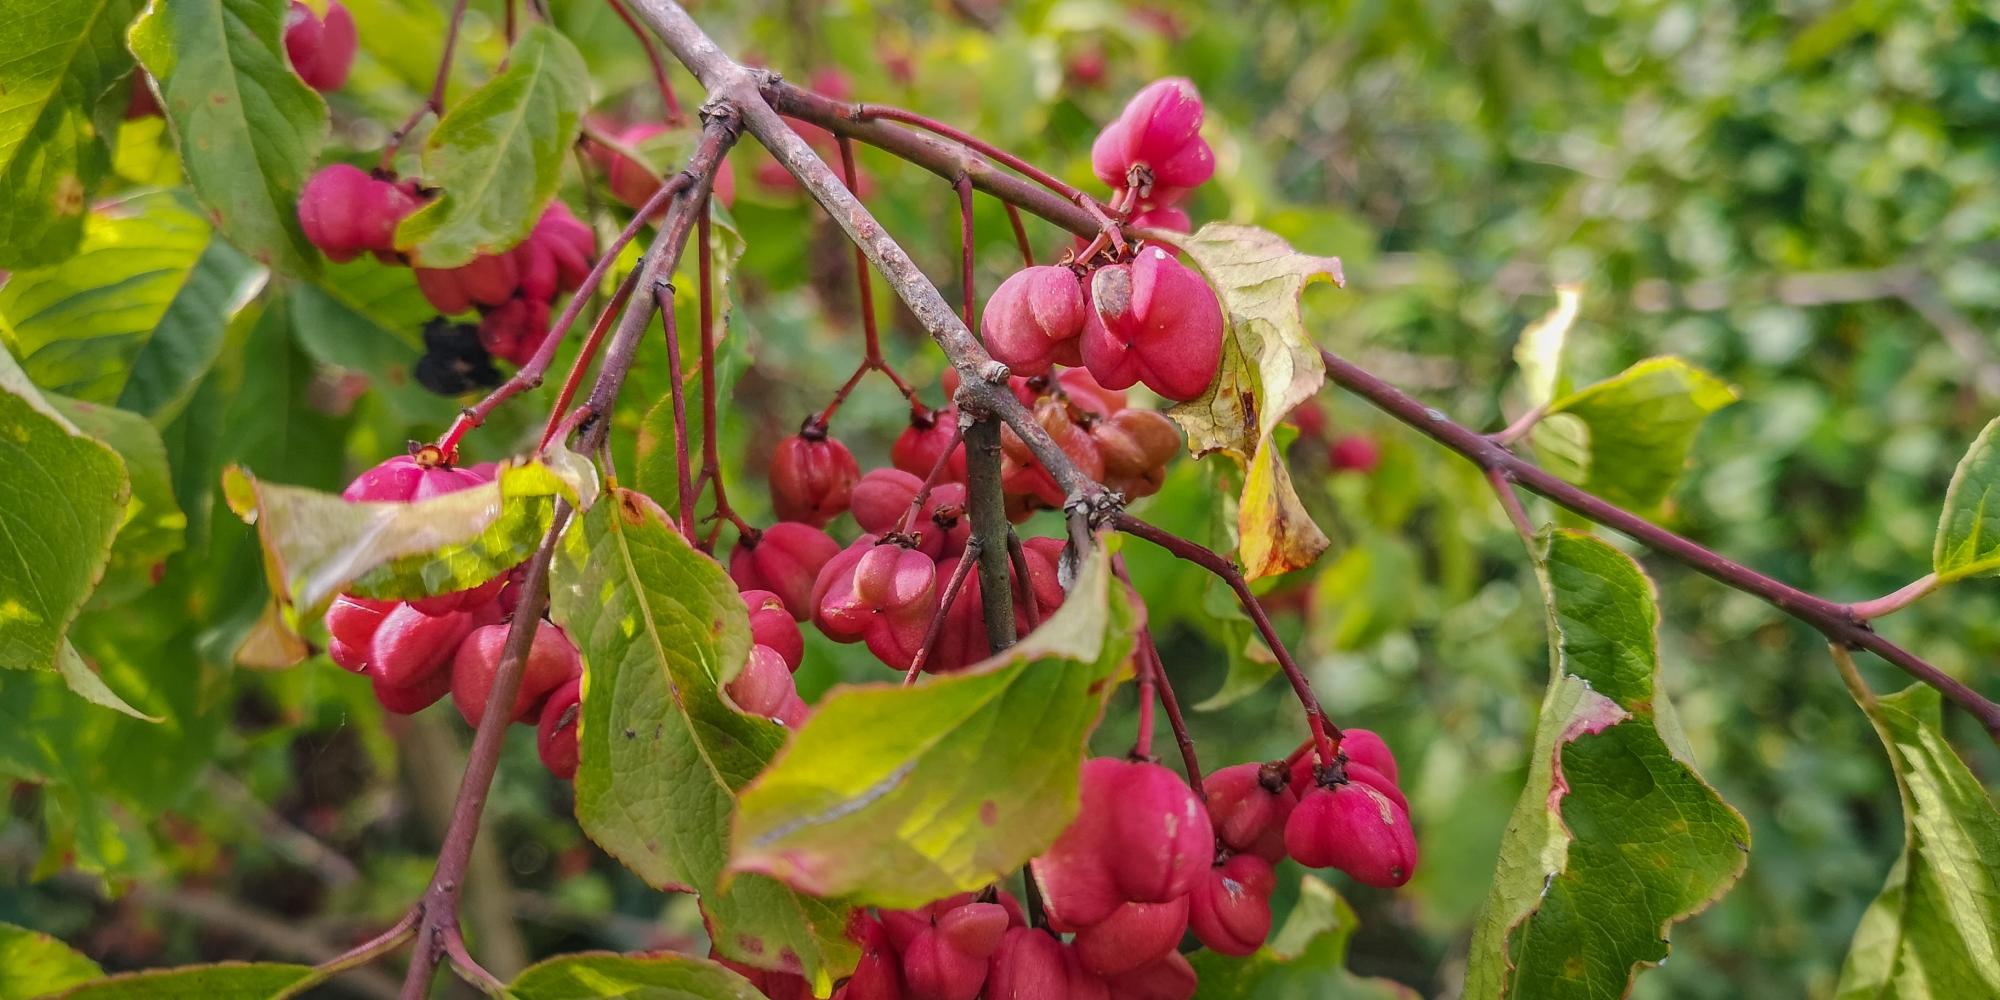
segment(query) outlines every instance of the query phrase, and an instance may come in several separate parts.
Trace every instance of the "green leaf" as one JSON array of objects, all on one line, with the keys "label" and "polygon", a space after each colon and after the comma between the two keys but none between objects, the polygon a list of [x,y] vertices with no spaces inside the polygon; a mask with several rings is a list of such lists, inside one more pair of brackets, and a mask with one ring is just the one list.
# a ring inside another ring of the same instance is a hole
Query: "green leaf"
[{"label": "green leaf", "polygon": [[98,98],[131,68],[131,58],[122,44],[124,29],[139,9],[139,0],[25,0],[10,4],[0,22],[0,86],[0,238],[0,269],[47,266],[74,252],[83,231],[82,221],[90,198],[110,169],[111,154],[92,117]]},{"label": "green leaf", "polygon": [[139,720],[150,722],[160,722],[160,717],[149,715],[135,708],[109,687],[97,673],[92,670],[72,644],[66,640],[56,657],[56,670],[70,691],[87,702],[110,709]]},{"label": "green leaf", "polygon": [[1996,418],[1981,431],[1957,466],[1946,493],[1934,547],[1933,566],[1941,583],[2000,572],[2000,448],[1996,448],[1996,439],[2000,437],[2000,418]]},{"label": "green leaf", "polygon": [[1556,286],[1557,305],[1546,314],[1525,328],[1516,344],[1513,357],[1521,372],[1524,393],[1530,406],[1542,406],[1569,392],[1568,380],[1562,369],[1562,358],[1569,331],[1579,313],[1581,288],[1573,283]]},{"label": "green leaf", "polygon": [[65,989],[102,976],[102,971],[94,961],[51,936],[11,924],[0,923],[0,1000],[25,1000]]},{"label": "green leaf", "polygon": [[556,564],[553,613],[585,654],[585,696],[579,732],[581,763],[575,780],[577,820],[593,840],[654,887],[683,887],[699,893],[713,942],[724,956],[755,965],[796,967],[822,994],[854,967],[860,953],[844,935],[848,907],[801,895],[767,877],[745,874],[723,885],[730,821],[738,793],[778,753],[786,731],[774,721],[742,715],[721,698],[720,685],[741,668],[750,651],[747,613],[723,567],[688,544],[648,499],[626,490],[615,490],[584,514],[581,529],[567,532]]},{"label": "green leaf", "polygon": [[1259,951],[1239,958],[1203,949],[1188,956],[1198,976],[1202,1000],[1401,1000],[1416,1000],[1416,992],[1389,980],[1355,976],[1345,970],[1350,939],[1360,925],[1351,907],[1329,885],[1312,875],[1302,877],[1299,898],[1282,926]]},{"label": "green leaf", "polygon": [[764,995],[743,977],[716,962],[689,955],[667,952],[647,955],[624,955],[605,953],[582,953],[566,955],[536,964],[523,971],[509,987],[508,995],[515,1000],[579,1000],[614,997],[624,1000],[762,1000]]},{"label": "green leaf", "polygon": [[1978,779],[1946,741],[1941,730],[1939,694],[1930,687],[1915,685],[1897,694],[1863,700],[1863,706],[1888,751],[1903,803],[1906,841],[1881,894],[1862,916],[1841,974],[1838,998],[1894,997],[1914,1000],[2000,995],[2000,813]]},{"label": "green leaf", "polygon": [[0,290],[0,335],[34,381],[45,388],[91,402],[112,404],[131,394],[134,410],[167,417],[215,359],[227,321],[263,285],[262,269],[240,270],[228,265],[233,251],[210,256],[211,232],[208,223],[172,192],[154,192],[99,206],[90,213],[79,254],[50,269],[15,273]]},{"label": "green leaf", "polygon": [[395,243],[425,267],[461,266],[479,255],[508,249],[525,238],[556,191],[590,93],[587,68],[574,47],[554,29],[535,21],[525,29],[511,51],[505,69],[450,110],[430,134],[423,153],[424,182],[439,195],[400,224]]},{"label": "green leaf", "polygon": [[305,488],[264,483],[238,466],[224,472],[224,491],[232,509],[247,523],[256,524],[265,553],[268,578],[293,623],[321,612],[339,592],[378,598],[406,599],[472,588],[505,572],[530,557],[551,525],[556,498],[587,504],[595,494],[595,475],[587,460],[563,450],[553,450],[542,458],[516,459],[501,466],[495,481],[413,503],[350,503],[338,495]]},{"label": "green leaf", "polygon": [[1228,324],[1219,376],[1204,395],[1168,411],[1189,435],[1189,447],[1198,455],[1221,450],[1244,464],[1246,471],[1239,511],[1240,559],[1244,574],[1252,580],[1309,565],[1329,543],[1300,502],[1273,436],[1285,415],[1318,392],[1324,381],[1324,365],[1301,317],[1299,298],[1306,285],[1317,280],[1344,284],[1339,259],[1299,254],[1279,236],[1251,227],[1210,223],[1180,245],[1215,288]]},{"label": "green leaf", "polygon": [[1737,400],[1736,390],[1678,358],[1661,357],[1639,362],[1621,373],[1550,403],[1549,414],[1569,414],[1574,421],[1538,424],[1530,437],[1539,453],[1558,453],[1566,477],[1611,502],[1647,513],[1659,507],[1680,477],[1697,433],[1707,415]]},{"label": "green leaf", "polygon": [[119,409],[53,396],[48,401],[75,427],[114,449],[123,461],[130,483],[130,495],[104,576],[92,598],[94,607],[114,603],[153,584],[167,556],[182,548],[187,520],[175,500],[166,451],[158,430],[141,415]]},{"label": "green leaf", "polygon": [[913,908],[956,892],[973,891],[1011,872],[1048,847],[1077,814],[1079,774],[1089,736],[1134,645],[1136,617],[1123,587],[1113,589],[1107,556],[1098,548],[1085,565],[1059,611],[1026,639],[973,669],[929,679],[919,686],[885,683],[836,687],[821,703],[777,760],[742,794],[732,840],[731,869],[768,874],[812,895],[894,908]]},{"label": "green leaf", "polygon": [[156,970],[112,976],[83,985],[59,996],[64,1000],[122,1000],[126,998],[154,1000],[269,1000],[313,976],[314,970],[307,966],[273,963],[223,963]]},{"label": "green leaf", "polygon": [[12,540],[0,548],[0,669],[53,669],[70,624],[103,574],[131,493],[126,471],[116,452],[78,430],[41,396],[9,354],[0,350],[0,470],[0,537]]},{"label": "green leaf", "polygon": [[1669,927],[1708,906],[1734,883],[1746,865],[1749,827],[1702,779],[1678,748],[1663,691],[1658,690],[1657,611],[1651,584],[1630,558],[1588,534],[1552,532],[1538,560],[1549,608],[1553,678],[1538,720],[1527,782],[1503,837],[1494,883],[1474,931],[1464,994],[1469,998],[1616,998],[1626,996],[1640,967],[1665,960]]},{"label": "green leaf", "polygon": [[458,411],[453,400],[428,391],[414,381],[414,368],[423,351],[420,330],[437,312],[423,298],[406,268],[388,266],[367,257],[328,267],[317,285],[297,285],[290,293],[291,331],[301,348],[317,362],[364,375],[397,420],[405,425],[443,425]]},{"label": "green leaf", "polygon": [[281,41],[286,5],[282,0],[152,0],[129,34],[130,47],[158,83],[163,110],[175,129],[187,178],[225,236],[257,262],[289,274],[311,274],[320,258],[304,236],[296,214],[296,201],[329,129],[326,103],[292,71]]}]

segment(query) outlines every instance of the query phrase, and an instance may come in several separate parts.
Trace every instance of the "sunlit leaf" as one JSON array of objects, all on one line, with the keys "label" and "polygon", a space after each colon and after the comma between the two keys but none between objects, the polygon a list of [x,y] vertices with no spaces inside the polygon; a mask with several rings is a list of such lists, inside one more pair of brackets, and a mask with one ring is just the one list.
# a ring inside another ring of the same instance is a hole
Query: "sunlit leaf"
[{"label": "sunlit leaf", "polygon": [[286,5],[276,0],[152,0],[129,34],[131,49],[157,81],[165,114],[174,127],[188,180],[226,237],[257,262],[288,273],[307,274],[318,268],[319,254],[306,240],[297,218],[296,202],[328,132],[328,114],[325,102],[292,71],[281,39]]},{"label": "sunlit leaf", "polygon": [[118,1000],[146,998],[150,1000],[270,1000],[314,974],[309,966],[272,963],[223,962],[218,964],[190,966],[117,975],[87,983],[59,996],[65,1000]]},{"label": "sunlit leaf", "polygon": [[717,963],[691,955],[665,952],[646,955],[583,953],[567,955],[541,962],[523,971],[508,988],[512,1000],[585,1000],[589,998],[619,998],[623,1000],[761,1000],[765,995],[738,974]]},{"label": "sunlit leaf", "polygon": [[49,935],[11,924],[0,923],[0,1000],[25,1000],[60,991],[102,976],[102,971],[93,960]]},{"label": "sunlit leaf", "polygon": [[1552,402],[1570,390],[1562,368],[1562,359],[1569,331],[1579,313],[1581,288],[1573,283],[1556,286],[1557,305],[1524,329],[1515,347],[1514,358],[1520,370],[1527,403],[1531,406],[1541,406]]},{"label": "sunlit leaf", "polygon": [[1641,968],[1665,960],[1669,927],[1706,907],[1732,885],[1747,864],[1748,824],[1693,770],[1667,720],[1665,693],[1658,689],[1657,611],[1651,583],[1628,556],[1589,535],[1553,532],[1539,558],[1549,609],[1553,677],[1537,725],[1528,778],[1502,842],[1494,883],[1475,928],[1465,988],[1467,998],[1623,998]]},{"label": "sunlit leaf", "polygon": [[49,401],[70,423],[120,454],[130,482],[130,496],[105,574],[92,599],[93,607],[113,603],[155,583],[166,557],[182,547],[187,520],[175,501],[165,448],[155,427],[140,415],[119,409],[51,396]]},{"label": "sunlit leaf", "polygon": [[1707,415],[1734,402],[1738,396],[1733,388],[1678,358],[1660,357],[1640,362],[1613,377],[1556,400],[1548,406],[1551,415],[1569,414],[1570,421],[1543,421],[1530,435],[1538,452],[1547,451],[1563,457],[1562,465],[1581,465],[1565,476],[1607,500],[1647,513],[1659,506],[1680,479],[1696,435]]},{"label": "sunlit leaf", "polygon": [[2000,572],[2000,447],[1996,447],[1996,438],[2000,438],[2000,418],[1988,423],[1959,462],[1946,493],[1934,547],[1933,568],[1942,582]]},{"label": "sunlit leaf", "polygon": [[0,470],[0,536],[12,541],[0,547],[0,669],[53,669],[70,624],[103,574],[131,495],[124,465],[113,449],[78,430],[41,396],[7,352],[0,350]]},{"label": "sunlit leaf", "polygon": [[285,606],[291,627],[323,610],[342,591],[383,598],[410,598],[465,589],[492,579],[528,558],[548,531],[557,497],[585,504],[594,496],[595,478],[587,460],[558,449],[541,458],[513,460],[501,466],[496,481],[412,503],[349,503],[336,494],[260,481],[244,469],[233,467],[224,473],[224,490],[232,509],[248,523],[256,524],[264,550],[269,581]]},{"label": "sunlit leaf", "polygon": [[175,192],[154,192],[100,205],[89,214],[79,254],[49,269],[15,273],[0,290],[0,334],[31,378],[44,388],[90,402],[121,405],[164,423],[175,412],[217,357],[228,322],[263,285],[266,273],[230,248],[213,242],[209,225]]},{"label": "sunlit leaf", "polygon": [[1277,235],[1250,227],[1213,223],[1186,239],[1181,246],[1217,290],[1228,324],[1220,375],[1203,396],[1168,411],[1188,433],[1190,448],[1198,455],[1220,450],[1246,465],[1240,510],[1240,560],[1245,575],[1253,579],[1309,565],[1329,541],[1302,507],[1272,436],[1285,415],[1318,392],[1324,380],[1324,365],[1300,315],[1299,295],[1313,281],[1343,282],[1339,259],[1299,254]]},{"label": "sunlit leaf", "polygon": [[1880,895],[1864,914],[1842,971],[1837,994],[1842,1000],[1886,997],[1921,1000],[2000,995],[2000,814],[1986,790],[1942,735],[1938,691],[1918,684],[1899,693],[1863,701],[1863,706],[1888,751],[1905,810],[1905,844]]},{"label": "sunlit leaf", "polygon": [[111,154],[91,117],[97,101],[132,65],[122,40],[125,28],[139,10],[139,0],[25,0],[8,5],[0,26],[0,120],[0,269],[46,266],[73,252],[81,237],[85,208],[110,166]]},{"label": "sunlit leaf", "polygon": [[1022,642],[978,666],[906,687],[897,682],[838,687],[828,694],[777,760],[742,795],[733,835],[731,868],[770,874],[806,892],[888,907],[911,908],[956,892],[973,891],[1018,868],[1053,842],[1076,814],[1078,780],[1088,738],[1133,647],[1136,621],[1123,586],[1112,587],[1108,560],[1099,548],[1085,565],[1061,608]]},{"label": "sunlit leaf", "polygon": [[725,956],[753,965],[793,967],[825,990],[858,960],[858,948],[844,936],[848,908],[799,894],[773,879],[746,873],[723,885],[730,821],[738,792],[768,764],[786,738],[779,723],[740,714],[721,696],[720,685],[741,668],[750,651],[747,613],[723,567],[688,544],[650,501],[628,491],[614,490],[566,534],[554,577],[553,614],[580,646],[587,663],[579,738],[581,762],[576,779],[577,819],[591,839],[652,885],[698,891],[715,945]]},{"label": "sunlit leaf", "polygon": [[506,249],[523,240],[555,193],[589,95],[587,68],[573,46],[554,29],[537,21],[524,28],[501,73],[456,104],[430,134],[423,153],[424,182],[440,194],[400,224],[395,243],[427,267],[453,267],[467,263],[477,255]]}]

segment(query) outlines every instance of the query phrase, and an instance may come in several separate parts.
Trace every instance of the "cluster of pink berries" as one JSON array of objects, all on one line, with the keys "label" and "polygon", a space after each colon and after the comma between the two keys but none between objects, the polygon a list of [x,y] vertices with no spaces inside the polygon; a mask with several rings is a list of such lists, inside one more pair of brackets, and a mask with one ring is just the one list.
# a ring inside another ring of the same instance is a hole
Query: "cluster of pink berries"
[{"label": "cluster of pink berries", "polygon": [[[877,658],[900,671],[912,667],[964,554],[969,528],[963,444],[953,448],[954,412],[920,411],[892,449],[892,466],[862,473],[853,455],[815,418],[775,449],[768,476],[778,524],[742,538],[729,563],[738,587],[768,594],[798,621],[811,621],[835,641],[864,643]],[[1172,421],[1150,410],[1128,408],[1125,393],[1104,389],[1080,369],[1055,378],[1014,378],[1013,389],[1081,470],[1132,497],[1150,495],[1162,484],[1166,464],[1182,445]],[[950,672],[985,658],[988,648],[978,577],[968,574],[942,621],[924,669]],[[1018,436],[1007,430],[1002,439],[1002,484],[1011,518],[1022,521],[1037,508],[1061,508],[1065,497]],[[1054,538],[1030,538],[1023,543],[1026,580],[1014,579],[1017,605],[1032,601],[1033,613],[1016,618],[1020,630],[1059,607],[1064,594],[1055,574],[1063,542]],[[842,513],[851,513],[862,534],[845,549],[822,529]],[[934,468],[940,475],[925,488]]]},{"label": "cluster of pink berries", "polygon": [[[1201,276],[1159,245],[1140,243],[1126,259],[1097,255],[1063,264],[1030,266],[1009,277],[989,296],[981,324],[988,351],[1019,375],[1044,375],[1057,365],[1086,368],[1100,385],[1118,390],[1142,383],[1166,399],[1185,401],[1198,397],[1214,379],[1220,363],[1225,323],[1218,299]],[[1190,82],[1167,78],[1145,87],[1094,143],[1092,159],[1096,174],[1115,189],[1113,205],[1125,212],[1130,225],[1186,232],[1191,224],[1177,204],[1214,173],[1213,154],[1199,133],[1204,107]]]},{"label": "cluster of pink berries", "polygon": [[[325,615],[329,656],[339,666],[370,677],[378,701],[391,713],[414,714],[449,694],[464,720],[476,726],[485,710],[519,595],[518,569],[464,590],[413,600],[376,600],[343,593]],[[580,710],[582,663],[576,646],[558,626],[542,621],[533,638],[509,718],[538,726],[538,750],[547,769],[565,780],[574,775],[578,761],[576,721]],[[401,503],[423,500],[492,481],[491,467],[452,468],[427,452],[383,461],[350,483],[341,496],[350,502]]]},{"label": "cluster of pink berries", "polygon": [[[1209,775],[1199,796],[1174,772],[1155,763],[1117,758],[1093,758],[1082,766],[1080,815],[1030,868],[1042,896],[1046,926],[1031,926],[1012,896],[996,888],[947,898],[914,910],[857,912],[848,933],[863,950],[858,968],[832,995],[839,1000],[1187,1000],[1197,993],[1197,973],[1178,949],[1185,934],[1222,955],[1251,955],[1271,932],[1274,865],[1288,854],[1308,867],[1335,867],[1372,886],[1399,887],[1413,872],[1417,855],[1401,793],[1394,785],[1395,761],[1378,736],[1366,730],[1349,729],[1332,766],[1245,763]],[[774,1000],[803,1000],[811,990],[797,974],[751,968],[724,961]]]},{"label": "cluster of pink berries", "polygon": [[[479,339],[490,354],[519,365],[530,360],[547,335],[552,303],[557,296],[577,290],[589,272],[595,251],[595,234],[558,200],[549,205],[524,241],[505,251],[481,255],[458,268],[415,268],[416,282],[429,302],[443,315],[480,311]],[[333,261],[345,261],[367,252],[388,263],[407,262],[394,246],[395,229],[429,196],[413,183],[370,173],[348,164],[332,164],[315,173],[302,191],[297,212],[307,238]]]}]

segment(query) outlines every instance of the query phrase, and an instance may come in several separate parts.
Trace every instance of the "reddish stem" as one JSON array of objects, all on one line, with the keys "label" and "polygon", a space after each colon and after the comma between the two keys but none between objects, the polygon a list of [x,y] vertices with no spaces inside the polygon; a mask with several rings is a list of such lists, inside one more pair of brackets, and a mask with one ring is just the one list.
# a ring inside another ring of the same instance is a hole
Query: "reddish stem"
[{"label": "reddish stem", "polygon": [[705,205],[697,220],[699,300],[699,321],[701,325],[701,350],[703,426],[703,464],[695,492],[700,490],[702,482],[714,487],[714,510],[708,519],[715,524],[702,541],[703,550],[711,553],[723,519],[733,522],[742,533],[753,530],[729,507],[719,455],[717,423],[718,417],[717,397],[718,393],[715,352],[717,340],[713,296],[712,221]]},{"label": "reddish stem", "polygon": [[939,607],[928,623],[919,649],[904,677],[904,686],[913,685],[928,659],[941,633],[944,622],[961,591],[965,580],[977,562],[980,547],[978,538],[970,538],[941,597]]},{"label": "reddish stem", "polygon": [[915,127],[951,139],[1029,178],[1072,201],[1088,200],[1088,195],[1013,154],[950,125],[905,109],[882,105],[856,104],[848,114],[855,121],[887,120]]},{"label": "reddish stem", "polygon": [[1009,525],[1007,532],[1008,555],[1016,599],[1015,606],[1030,633],[1041,625],[1039,608],[1030,580],[1023,544],[1014,529]]},{"label": "reddish stem", "polygon": [[919,488],[900,523],[899,532],[908,535],[915,529],[915,522],[923,507],[963,439],[963,426],[956,427],[950,443],[934,463]]},{"label": "reddish stem", "polygon": [[1019,210],[1013,203],[1002,201],[1019,249],[1026,267],[1035,266],[1036,259]]},{"label": "reddish stem", "polygon": [[393,161],[401,143],[427,114],[442,114],[449,74],[468,0],[457,0],[451,13],[439,64],[432,87],[425,100],[389,135],[379,162],[379,169],[386,173],[392,169]]},{"label": "reddish stem", "polygon": [[665,122],[670,125],[679,125],[685,120],[681,107],[669,80],[665,62],[654,38],[633,16],[621,0],[607,0],[611,8],[628,27],[640,43],[650,64],[655,83],[663,101]]},{"label": "reddish stem", "polygon": [[1121,511],[1113,516],[1113,524],[1118,530],[1144,539],[1164,549],[1176,557],[1202,566],[1229,585],[1278,660],[1305,712],[1322,763],[1331,763],[1341,731],[1325,718],[1305,675],[1277,635],[1263,607],[1250,590],[1241,572],[1228,560],[1205,547],[1167,532]]},{"label": "reddish stem", "polygon": [[[632,240],[654,210],[667,204],[689,181],[684,173],[668,180],[603,251],[573,296],[553,323],[534,355],[512,376],[475,405],[462,411],[436,445],[449,462],[456,463],[458,445],[465,434],[482,425],[487,416],[509,398],[539,386],[564,336],[586,305],[592,292],[599,288],[624,246]],[[565,407],[558,406],[554,412],[560,414]]]},{"label": "reddish stem", "polygon": [[604,339],[634,289],[639,271],[635,268],[621,283],[604,310],[600,313],[568,374],[550,413],[538,450],[547,448],[552,441],[574,429],[576,422],[567,411],[591,363],[597,354]]},{"label": "reddish stem", "polygon": [[977,329],[974,324],[975,299],[974,276],[974,224],[972,199],[973,191],[969,178],[960,176],[953,185],[957,194],[961,218],[961,273],[963,308],[963,320],[969,330]]},{"label": "reddish stem", "polygon": [[683,379],[680,347],[678,338],[673,285],[664,274],[655,284],[652,293],[655,303],[661,314],[671,383],[670,395],[675,431],[675,455],[680,526],[684,536],[692,543],[695,537],[693,525],[694,500],[690,464],[690,450],[687,445],[685,388]]}]

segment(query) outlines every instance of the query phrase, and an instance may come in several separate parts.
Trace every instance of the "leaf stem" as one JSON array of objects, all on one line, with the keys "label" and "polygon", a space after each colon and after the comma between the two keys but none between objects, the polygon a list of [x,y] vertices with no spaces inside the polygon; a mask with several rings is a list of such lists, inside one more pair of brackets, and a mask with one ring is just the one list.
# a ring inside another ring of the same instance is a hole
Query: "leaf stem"
[{"label": "leaf stem", "polygon": [[1878,598],[1847,605],[1848,612],[1857,620],[1867,621],[1886,616],[1908,607],[1939,589],[1943,585],[1935,572],[1929,573],[1892,593]]},{"label": "leaf stem", "polygon": [[669,81],[666,66],[654,38],[633,16],[621,0],[607,0],[610,7],[632,32],[641,45],[648,60],[656,87],[663,101],[663,113],[666,124],[677,126],[685,120],[679,101]]},{"label": "leaf stem", "polygon": [[386,172],[392,170],[394,158],[403,140],[429,114],[442,114],[449,76],[468,0],[456,0],[449,20],[439,64],[430,90],[426,98],[389,136],[380,159],[378,169]]},{"label": "leaf stem", "polygon": [[925,666],[941,634],[942,628],[959,596],[966,578],[977,563],[981,547],[979,537],[970,537],[941,596],[939,606],[927,625],[920,647],[905,675],[903,682],[904,686],[913,685]]}]

